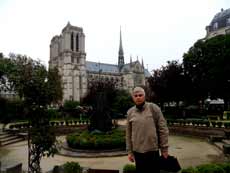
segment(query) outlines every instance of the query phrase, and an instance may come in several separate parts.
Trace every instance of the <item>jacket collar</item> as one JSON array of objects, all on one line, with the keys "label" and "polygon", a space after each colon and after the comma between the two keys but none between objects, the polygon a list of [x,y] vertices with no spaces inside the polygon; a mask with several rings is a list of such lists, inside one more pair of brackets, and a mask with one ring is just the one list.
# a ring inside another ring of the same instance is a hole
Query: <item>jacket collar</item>
[{"label": "jacket collar", "polygon": [[146,102],[145,102],[142,104],[137,106],[137,104],[135,107],[137,111],[141,111],[145,110],[146,106]]}]

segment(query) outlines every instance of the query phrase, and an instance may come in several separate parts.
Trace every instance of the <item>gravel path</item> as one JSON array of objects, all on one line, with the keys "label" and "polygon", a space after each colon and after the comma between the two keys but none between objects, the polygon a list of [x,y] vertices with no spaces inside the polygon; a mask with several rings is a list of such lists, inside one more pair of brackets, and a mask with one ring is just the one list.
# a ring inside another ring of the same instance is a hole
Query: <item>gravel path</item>
[{"label": "gravel path", "polygon": [[[222,159],[221,155],[222,155],[220,151],[214,146],[209,144],[206,140],[200,139],[181,136],[170,136],[169,141],[170,146],[169,150],[170,154],[176,156],[181,164],[182,168],[185,168],[191,166],[195,166],[201,164],[213,162],[217,161]],[[79,162],[81,166],[93,168],[108,169],[117,169],[121,170],[125,164],[129,163],[126,156],[111,157],[93,158],[83,158],[69,157],[58,155],[53,156],[55,157],[47,158],[43,158],[41,162],[42,171],[45,172],[51,170],[53,166],[62,164],[68,161],[72,161]],[[8,167],[17,163],[23,163],[23,169],[27,171],[27,160],[28,154],[27,145],[26,141],[0,148],[0,160],[2,163],[2,168]]]}]

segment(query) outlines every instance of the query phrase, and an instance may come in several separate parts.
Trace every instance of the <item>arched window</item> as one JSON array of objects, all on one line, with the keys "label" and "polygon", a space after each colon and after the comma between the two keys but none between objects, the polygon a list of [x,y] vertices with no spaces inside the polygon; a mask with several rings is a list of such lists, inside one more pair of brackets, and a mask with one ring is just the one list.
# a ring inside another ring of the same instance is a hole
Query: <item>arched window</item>
[{"label": "arched window", "polygon": [[76,38],[76,50],[78,53],[79,49],[79,35],[77,33]]},{"label": "arched window", "polygon": [[72,32],[71,34],[71,49],[73,52],[74,44],[74,36]]}]

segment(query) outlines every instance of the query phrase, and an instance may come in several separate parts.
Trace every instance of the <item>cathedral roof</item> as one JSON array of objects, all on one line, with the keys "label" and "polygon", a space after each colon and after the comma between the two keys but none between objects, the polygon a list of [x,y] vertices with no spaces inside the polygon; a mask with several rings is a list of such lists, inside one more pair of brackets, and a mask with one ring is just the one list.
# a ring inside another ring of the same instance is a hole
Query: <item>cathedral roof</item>
[{"label": "cathedral roof", "polygon": [[226,10],[221,9],[221,12],[218,12],[214,17],[211,22],[209,26],[209,30],[212,31],[222,28],[227,27],[225,26],[230,26],[230,9],[226,9]]},{"label": "cathedral roof", "polygon": [[111,64],[107,64],[103,63],[95,62],[86,61],[86,70],[92,72],[99,72],[100,69],[102,71],[100,72],[115,73],[119,73],[119,70],[118,65]]},{"label": "cathedral roof", "polygon": [[151,75],[149,71],[147,70],[149,69],[144,69],[144,73],[145,77],[150,77]]},{"label": "cathedral roof", "polygon": [[[90,72],[99,72],[99,69],[101,73],[111,73],[120,74],[118,65],[113,64],[109,64],[96,62],[86,61],[86,70]],[[130,70],[130,63],[123,65],[122,71],[127,72],[131,71]],[[144,69],[144,73],[145,77],[150,77],[151,75],[147,69]],[[135,63],[134,61],[133,63]]]}]

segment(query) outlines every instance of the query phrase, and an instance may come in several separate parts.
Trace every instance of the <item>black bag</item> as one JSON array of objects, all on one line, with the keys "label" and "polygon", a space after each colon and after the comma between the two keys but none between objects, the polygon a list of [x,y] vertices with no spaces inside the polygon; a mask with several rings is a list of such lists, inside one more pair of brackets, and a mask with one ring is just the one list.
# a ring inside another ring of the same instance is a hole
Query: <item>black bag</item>
[{"label": "black bag", "polygon": [[177,158],[173,156],[169,156],[166,158],[165,158],[162,156],[160,156],[159,161],[159,165],[161,172],[169,172],[174,173],[175,171],[175,173],[181,170],[181,167],[179,163]]}]

